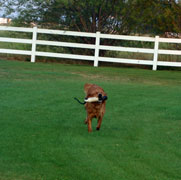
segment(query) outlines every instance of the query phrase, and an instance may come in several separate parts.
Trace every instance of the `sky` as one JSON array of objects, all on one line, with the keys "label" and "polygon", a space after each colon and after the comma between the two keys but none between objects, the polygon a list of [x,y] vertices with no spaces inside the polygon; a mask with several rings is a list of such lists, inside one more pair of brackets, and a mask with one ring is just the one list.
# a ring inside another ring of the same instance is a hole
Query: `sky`
[{"label": "sky", "polygon": [[3,11],[1,9],[0,13],[0,17],[4,16],[3,15]]},{"label": "sky", "polygon": [[[0,18],[5,17],[6,17],[4,14],[5,10],[4,12],[1,8],[0,10]],[[17,11],[16,13],[12,13],[11,16],[11,18],[16,17],[17,17],[18,13]],[[9,17],[9,16],[8,15],[8,17]]]}]

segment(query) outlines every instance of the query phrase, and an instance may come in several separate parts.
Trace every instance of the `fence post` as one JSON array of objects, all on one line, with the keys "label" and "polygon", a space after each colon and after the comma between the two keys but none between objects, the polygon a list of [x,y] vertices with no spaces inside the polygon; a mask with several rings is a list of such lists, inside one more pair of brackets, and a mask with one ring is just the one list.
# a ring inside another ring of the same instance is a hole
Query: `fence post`
[{"label": "fence post", "polygon": [[32,44],[32,49],[31,58],[31,62],[35,62],[35,57],[36,47],[37,33],[37,27],[33,27],[33,31]]},{"label": "fence post", "polygon": [[153,66],[152,70],[156,71],[157,69],[158,53],[159,43],[159,36],[156,36],[155,39],[154,54],[153,62]]},{"label": "fence post", "polygon": [[97,67],[98,65],[99,49],[100,41],[100,32],[96,32],[96,38],[95,51],[94,65],[94,67]]}]

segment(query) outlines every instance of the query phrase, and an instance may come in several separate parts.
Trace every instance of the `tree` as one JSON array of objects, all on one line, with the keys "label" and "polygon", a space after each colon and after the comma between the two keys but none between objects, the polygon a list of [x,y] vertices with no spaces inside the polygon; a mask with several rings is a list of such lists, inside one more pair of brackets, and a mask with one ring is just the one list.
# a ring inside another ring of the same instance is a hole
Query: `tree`
[{"label": "tree", "polygon": [[6,9],[6,14],[10,14],[16,10],[16,23],[21,24],[28,25],[33,22],[43,27],[81,31],[88,32],[94,32],[99,31],[103,33],[115,34],[146,33],[151,33],[158,34],[163,33],[166,31],[180,32],[181,28],[181,7],[180,0],[111,0],[27,0],[29,1],[21,0],[0,0]]},{"label": "tree", "polygon": [[11,14],[14,10],[18,12],[17,21],[19,23],[24,23],[29,24],[30,22],[34,22],[47,27],[51,26],[52,27],[69,29],[70,30],[75,30],[87,32],[93,32],[100,31],[106,33],[114,33],[121,32],[127,33],[128,28],[124,28],[124,22],[123,22],[128,14],[125,10],[126,4],[125,0],[45,0],[47,1],[41,0],[32,0],[28,1],[22,0],[15,1],[11,0],[1,0],[7,3],[5,3],[7,14]]},{"label": "tree", "polygon": [[132,0],[128,1],[130,9],[132,9],[132,12],[129,17],[128,21],[135,27],[133,32],[143,34],[143,33],[154,34],[163,34],[166,32],[177,32],[177,33],[181,32],[181,6],[178,1],[172,0]]}]

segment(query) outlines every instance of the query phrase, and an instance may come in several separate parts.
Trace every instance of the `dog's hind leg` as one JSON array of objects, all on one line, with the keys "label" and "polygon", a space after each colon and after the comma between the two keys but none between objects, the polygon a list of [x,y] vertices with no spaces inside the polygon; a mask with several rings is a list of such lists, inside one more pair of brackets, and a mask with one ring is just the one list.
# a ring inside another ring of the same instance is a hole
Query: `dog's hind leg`
[{"label": "dog's hind leg", "polygon": [[88,122],[88,120],[86,116],[86,120],[84,122],[86,125]]}]

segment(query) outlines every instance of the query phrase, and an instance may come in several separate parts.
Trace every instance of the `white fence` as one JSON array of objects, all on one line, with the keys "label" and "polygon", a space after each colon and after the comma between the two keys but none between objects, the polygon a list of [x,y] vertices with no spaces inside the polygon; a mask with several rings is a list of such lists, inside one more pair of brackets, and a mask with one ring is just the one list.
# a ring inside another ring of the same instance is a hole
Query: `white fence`
[{"label": "white fence", "polygon": [[[38,27],[30,28],[13,27],[7,26],[0,26],[0,31],[11,31],[24,32],[28,32],[32,33],[32,39],[9,38],[5,37],[0,37],[0,42],[23,43],[32,45],[31,51],[25,50],[4,49],[0,49],[0,53],[14,54],[27,55],[31,55],[31,62],[35,62],[35,57],[38,56],[54,57],[63,58],[82,60],[89,60],[94,61],[94,66],[97,67],[99,61],[108,62],[125,63],[130,64],[151,65],[153,68],[153,70],[157,70],[157,66],[170,66],[181,67],[181,62],[174,62],[158,61],[158,55],[160,54],[181,56],[181,50],[167,50],[159,49],[159,42],[170,43],[176,43],[181,44],[181,39],[161,38],[157,35],[155,38],[151,37],[133,36],[117,35],[101,34],[100,32],[94,33],[77,32],[71,31],[52,30],[44,29],[36,28]],[[44,45],[64,47],[92,49],[95,51],[94,56],[69,54],[45,52],[36,51],[36,45]],[[48,41],[42,40],[38,40],[37,37],[38,33],[49,34],[60,35],[73,36],[84,37],[95,38],[95,44],[72,43],[68,42]],[[154,49],[142,48],[124,47],[114,46],[100,45],[100,40],[103,38],[108,39],[125,40],[136,41],[153,42],[154,44]],[[99,50],[117,51],[153,54],[153,60],[145,60],[131,59],[119,58],[103,57],[99,56]]]}]

